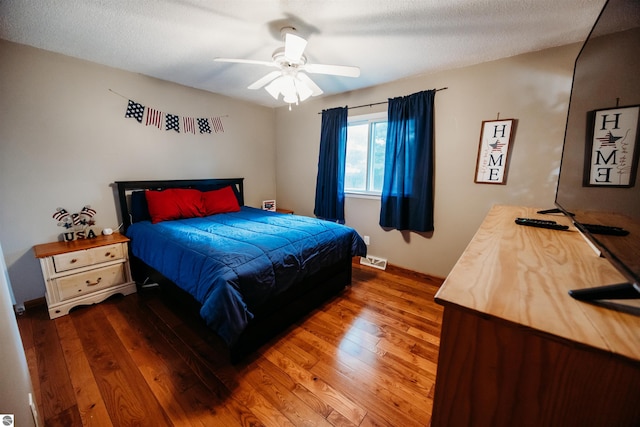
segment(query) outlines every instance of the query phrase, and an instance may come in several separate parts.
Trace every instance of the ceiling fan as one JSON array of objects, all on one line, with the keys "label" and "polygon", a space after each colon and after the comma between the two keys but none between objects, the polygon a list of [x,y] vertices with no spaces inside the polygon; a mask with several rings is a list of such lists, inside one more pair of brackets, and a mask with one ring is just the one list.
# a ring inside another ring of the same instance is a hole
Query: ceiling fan
[{"label": "ceiling fan", "polygon": [[251,64],[268,66],[278,69],[267,74],[250,85],[247,89],[256,90],[263,87],[277,100],[281,94],[285,103],[295,104],[310,97],[322,94],[322,89],[305,73],[316,74],[324,74],[349,77],[358,77],[360,73],[360,68],[353,66],[318,64],[308,64],[304,51],[308,41],[298,35],[294,27],[283,27],[280,32],[284,41],[284,47],[277,48],[273,53],[271,61],[264,61],[244,59],[218,58],[213,59],[220,62]]}]

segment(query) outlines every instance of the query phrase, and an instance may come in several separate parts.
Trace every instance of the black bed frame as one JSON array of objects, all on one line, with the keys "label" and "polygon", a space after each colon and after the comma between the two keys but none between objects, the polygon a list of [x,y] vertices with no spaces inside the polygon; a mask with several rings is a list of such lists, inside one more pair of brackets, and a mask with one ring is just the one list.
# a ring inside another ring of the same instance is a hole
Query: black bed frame
[{"label": "black bed frame", "polygon": [[[352,260],[349,257],[309,277],[299,284],[276,296],[260,306],[252,310],[255,316],[233,346],[228,349],[231,363],[237,363],[243,359],[279,333],[335,295],[351,283],[352,271]],[[117,195],[124,234],[132,222],[129,205],[129,195],[131,191],[151,189],[184,188],[195,188],[209,190],[220,188],[230,185],[234,187],[240,206],[244,205],[244,195],[243,178],[224,179],[125,181],[116,181]],[[138,285],[149,279],[163,287],[171,296],[169,301],[180,301],[198,313],[200,305],[196,300],[160,273],[147,265],[136,257],[130,254],[132,274]]]}]

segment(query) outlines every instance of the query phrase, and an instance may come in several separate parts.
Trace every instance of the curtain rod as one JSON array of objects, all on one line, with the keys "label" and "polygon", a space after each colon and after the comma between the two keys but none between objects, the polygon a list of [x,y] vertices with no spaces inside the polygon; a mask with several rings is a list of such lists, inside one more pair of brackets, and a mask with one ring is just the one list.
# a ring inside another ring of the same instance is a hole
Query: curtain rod
[{"label": "curtain rod", "polygon": [[[379,105],[386,104],[389,102],[387,101],[381,101],[383,102],[379,102],[373,103],[360,105],[351,107],[347,107],[348,110],[366,107],[371,107],[375,105]],[[448,89],[448,87],[442,87],[444,88],[435,89],[436,92]],[[318,112],[317,114],[322,114],[322,112]]]}]

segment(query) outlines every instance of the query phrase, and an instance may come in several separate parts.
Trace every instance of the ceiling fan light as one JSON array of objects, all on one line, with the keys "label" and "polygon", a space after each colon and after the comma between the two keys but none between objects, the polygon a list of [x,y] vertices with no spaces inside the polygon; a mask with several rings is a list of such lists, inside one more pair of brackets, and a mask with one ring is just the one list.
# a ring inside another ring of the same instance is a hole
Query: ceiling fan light
[{"label": "ceiling fan light", "polygon": [[296,104],[307,99],[315,94],[313,88],[309,86],[309,84],[302,80],[297,76],[290,74],[286,74],[278,77],[265,86],[265,90],[277,101],[282,94],[284,102],[290,104]]},{"label": "ceiling fan light", "polygon": [[298,98],[296,94],[288,93],[290,94],[285,95],[283,101],[289,104],[297,104],[298,102]]},{"label": "ceiling fan light", "polygon": [[280,94],[280,90],[277,84],[276,83],[277,80],[272,81],[269,85],[265,86],[265,90],[275,99],[278,100],[279,94]]},{"label": "ceiling fan light", "polygon": [[301,102],[305,100],[311,96],[313,92],[304,82],[296,78],[294,81],[295,86]]}]

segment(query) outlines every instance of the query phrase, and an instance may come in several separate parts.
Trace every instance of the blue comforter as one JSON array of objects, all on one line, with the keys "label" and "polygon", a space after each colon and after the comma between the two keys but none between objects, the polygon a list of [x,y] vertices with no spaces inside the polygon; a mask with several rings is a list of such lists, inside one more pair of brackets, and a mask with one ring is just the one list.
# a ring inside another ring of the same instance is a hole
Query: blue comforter
[{"label": "blue comforter", "polygon": [[202,304],[200,313],[206,323],[231,346],[253,316],[251,308],[258,306],[271,296],[281,292],[312,274],[342,259],[366,255],[366,246],[354,229],[339,224],[307,217],[270,212],[243,206],[241,211],[204,217],[162,222],[155,224],[145,220],[131,225],[127,231],[133,254],[189,293]]}]

